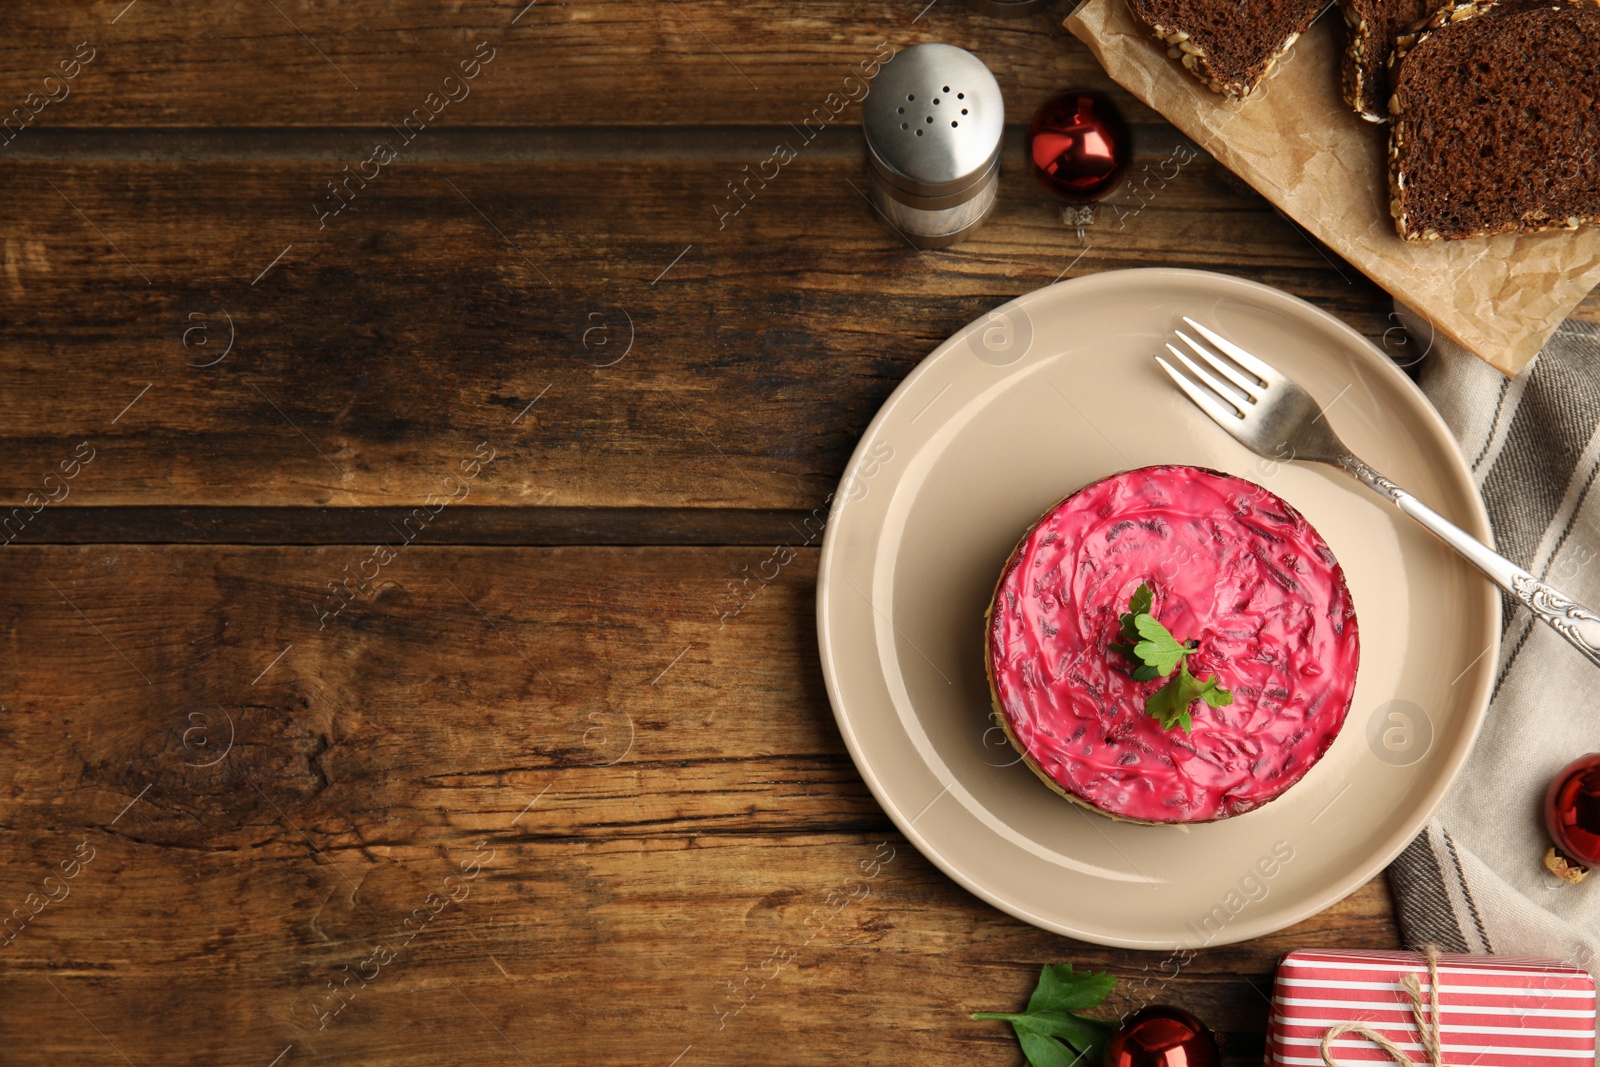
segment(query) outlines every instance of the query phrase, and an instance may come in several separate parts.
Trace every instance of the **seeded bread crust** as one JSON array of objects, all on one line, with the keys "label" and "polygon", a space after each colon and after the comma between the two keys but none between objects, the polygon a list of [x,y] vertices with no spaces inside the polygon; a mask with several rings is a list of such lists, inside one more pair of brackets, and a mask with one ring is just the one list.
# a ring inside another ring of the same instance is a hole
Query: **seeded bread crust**
[{"label": "seeded bread crust", "polygon": [[1259,74],[1253,78],[1241,80],[1223,80],[1213,68],[1204,49],[1193,41],[1189,33],[1181,29],[1146,21],[1140,13],[1134,0],[1129,0],[1130,8],[1138,19],[1146,22],[1155,37],[1166,44],[1169,57],[1179,60],[1183,67],[1214,92],[1234,98],[1245,98],[1273,73],[1282,57],[1288,52],[1303,31],[1292,32],[1270,57]]},{"label": "seeded bread crust", "polygon": [[[1355,0],[1340,0],[1340,8],[1348,33],[1341,65],[1341,89],[1344,100],[1362,119],[1374,123],[1384,123],[1390,120],[1384,72],[1375,68],[1373,52],[1376,35],[1393,33],[1393,15],[1387,21],[1380,17],[1376,24],[1362,12],[1372,10],[1373,5]],[[1427,10],[1416,12],[1419,18],[1426,18],[1431,10],[1439,6],[1436,0],[1426,5]]]},{"label": "seeded bread crust", "polygon": [[[1405,185],[1405,175],[1398,162],[1406,143],[1408,129],[1399,95],[1394,93],[1389,102],[1391,129],[1388,153],[1390,197],[1390,212],[1399,236],[1409,241],[1431,241],[1441,239],[1441,235],[1431,228],[1423,231],[1413,230],[1400,198]],[[1495,7],[1495,0],[1468,0],[1460,3],[1445,5],[1418,30],[1398,36],[1390,62],[1391,71],[1398,72],[1407,56],[1425,36],[1445,25],[1481,14]]]},{"label": "seeded bread crust", "polygon": [[[1430,241],[1442,239],[1442,235],[1431,227],[1420,230],[1412,226],[1403,205],[1402,196],[1406,183],[1406,175],[1399,163],[1409,135],[1408,122],[1399,92],[1390,98],[1391,133],[1388,153],[1390,210],[1398,235],[1408,241]],[[1389,65],[1392,74],[1400,71],[1411,52],[1433,34],[1450,25],[1480,16],[1500,6],[1500,0],[1466,0],[1440,9],[1416,30],[1399,36]],[[1582,215],[1548,219],[1542,222],[1524,220],[1486,228],[1464,236],[1487,236],[1509,232],[1534,233],[1558,229],[1575,230],[1585,223],[1600,222],[1600,217]],[[1553,7],[1574,0],[1554,0]]]},{"label": "seeded bread crust", "polygon": [[1340,5],[1349,36],[1341,67],[1341,89],[1344,100],[1360,117],[1370,122],[1379,123],[1387,121],[1388,115],[1374,114],[1363,105],[1366,87],[1366,64],[1362,61],[1370,44],[1371,27],[1368,21],[1356,12],[1352,4],[1344,3]]}]

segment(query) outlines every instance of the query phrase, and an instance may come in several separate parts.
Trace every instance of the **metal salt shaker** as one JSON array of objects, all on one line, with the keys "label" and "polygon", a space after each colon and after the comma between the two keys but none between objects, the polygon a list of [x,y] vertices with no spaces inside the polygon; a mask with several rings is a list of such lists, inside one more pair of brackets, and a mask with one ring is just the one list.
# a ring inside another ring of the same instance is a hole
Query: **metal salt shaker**
[{"label": "metal salt shaker", "polygon": [[903,50],[884,66],[863,106],[862,119],[873,204],[906,239],[919,248],[943,248],[965,239],[977,229],[995,205],[1004,111],[999,85],[984,63],[966,50],[944,44],[922,44]]}]

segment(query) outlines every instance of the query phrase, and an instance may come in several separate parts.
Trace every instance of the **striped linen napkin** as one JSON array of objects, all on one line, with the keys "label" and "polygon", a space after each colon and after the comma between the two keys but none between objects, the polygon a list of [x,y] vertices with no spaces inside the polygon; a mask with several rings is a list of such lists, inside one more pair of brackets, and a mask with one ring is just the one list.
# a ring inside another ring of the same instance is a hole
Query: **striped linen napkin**
[{"label": "striped linen napkin", "polygon": [[[1550,957],[1600,974],[1600,870],[1581,885],[1567,886],[1543,870],[1542,859],[1549,842],[1542,820],[1542,799],[1552,778],[1575,757],[1600,750],[1600,672],[1553,631],[1509,604],[1504,610],[1504,636],[1488,718],[1466,767],[1435,819],[1388,869],[1405,943],[1414,948],[1431,943],[1446,952]],[[1570,319],[1554,334],[1541,353],[1512,380],[1440,337],[1401,309],[1414,343],[1421,341],[1420,384],[1452,429],[1485,501],[1500,552],[1584,603],[1600,606],[1600,334],[1600,328]]]}]

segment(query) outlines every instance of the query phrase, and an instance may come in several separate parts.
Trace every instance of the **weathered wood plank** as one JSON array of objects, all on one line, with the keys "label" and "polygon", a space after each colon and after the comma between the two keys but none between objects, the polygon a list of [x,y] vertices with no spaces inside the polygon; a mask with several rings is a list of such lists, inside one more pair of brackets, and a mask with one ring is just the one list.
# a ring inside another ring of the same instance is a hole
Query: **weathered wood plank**
[{"label": "weathered wood plank", "polygon": [[[103,506],[418,506],[481,441],[496,455],[461,502],[476,505],[815,508],[831,489],[862,429],[903,375],[953,331],[1005,300],[1068,275],[1158,264],[1220,269],[1275,284],[1333,310],[1377,339],[1393,327],[1384,294],[1317,248],[1255,195],[1230,187],[1203,156],[1151,193],[1127,189],[1081,246],[1016,165],[1003,174],[1001,206],[983,234],[951,251],[918,254],[880,224],[865,201],[856,146],[822,138],[731,218],[729,183],[772,150],[753,137],[746,155],[681,163],[551,160],[488,166],[414,163],[383,172],[320,230],[312,209],[341,171],[330,163],[19,163],[0,174],[0,312],[6,320],[0,348],[0,500],[12,506],[63,492],[45,481],[85,441],[96,457],[69,486],[65,504]],[[1156,171],[1176,145],[1149,128],[1139,166]]]},{"label": "weathered wood plank", "polygon": [[[1209,949],[1168,981],[1162,956],[1096,948],[1041,933],[974,902],[894,837],[711,840],[672,849],[513,844],[440,855],[374,859],[350,884],[306,859],[214,862],[210,857],[160,855],[118,842],[101,845],[64,902],[50,907],[15,941],[1,985],[11,1009],[0,1023],[11,1064],[119,1062],[110,1042],[136,1063],[266,1063],[292,1045],[287,1062],[440,1063],[665,1064],[692,1048],[682,1062],[833,1064],[846,1047],[859,1062],[949,1064],[1018,1062],[1014,1040],[1003,1026],[970,1022],[970,1012],[1020,1007],[1045,961],[1112,970],[1127,982],[1108,1014],[1151,1002],[1179,1003],[1235,1036],[1262,1033],[1275,948],[1213,960]],[[1376,933],[1362,914],[1385,899],[1378,883],[1286,935],[1295,947],[1347,945]],[[891,860],[860,901],[841,907],[828,901],[861,885],[859,864],[881,855]],[[453,890],[468,896],[396,931],[430,896]],[[478,879],[460,878],[461,862],[484,857]]]},{"label": "weathered wood plank", "polygon": [[[11,543],[18,544],[360,544],[391,537],[412,513],[409,508],[179,507],[87,507],[68,504],[43,510]],[[444,509],[426,528],[429,544],[500,545],[722,545],[771,546],[805,536],[805,524],[813,515],[806,510],[768,511],[723,509],[478,507],[468,504]]]},{"label": "weathered wood plank", "polygon": [[414,545],[385,568],[380,585],[318,631],[309,601],[359,551],[353,547],[12,547],[0,553],[4,606],[0,739],[12,779],[0,798],[0,902],[31,917],[0,952],[0,1035],[8,1063],[246,1063],[295,1062],[625,1064],[837,1063],[842,1048],[864,1062],[1015,1063],[1005,1028],[969,1022],[968,1013],[1022,1003],[1043,961],[1111,969],[1127,980],[1113,1010],[1157,999],[1185,1004],[1251,1047],[1267,1018],[1261,994],[1278,954],[1296,945],[1392,945],[1396,937],[1383,887],[1375,883],[1297,929],[1244,945],[1202,951],[1169,979],[1161,955],[1095,948],[1043,933],[981,904],[925,862],[894,832],[848,764],[820,686],[811,624],[815,553],[806,550],[737,617],[719,624],[718,595],[750,549],[431,548]]},{"label": "weathered wood plank", "polygon": [[[455,549],[408,545],[391,533],[388,561],[369,545],[280,548],[127,546],[6,549],[0,561],[8,597],[6,693],[13,750],[29,755],[14,779],[25,795],[11,827],[30,812],[49,824],[62,817],[61,789],[85,825],[106,826],[120,798],[145,788],[188,802],[144,804],[114,832],[169,849],[236,847],[262,837],[259,820],[290,804],[297,823],[335,848],[360,851],[404,811],[421,823],[400,839],[418,848],[507,827],[531,797],[560,779],[541,810],[541,838],[887,829],[888,823],[859,782],[832,724],[817,667],[810,601],[814,548],[738,599],[728,587],[771,549]],[[233,740],[229,761],[208,767],[224,733]],[[67,661],[84,688],[62,683]]]},{"label": "weathered wood plank", "polygon": [[[1083,45],[1063,32],[1060,12],[1012,20],[981,17],[957,0],[784,5],[771,0],[571,3],[467,2],[441,7],[421,0],[398,0],[355,17],[346,7],[296,0],[216,7],[99,0],[91,5],[30,5],[12,12],[0,54],[0,97],[8,111],[33,93],[61,98],[43,105],[31,122],[39,127],[388,125],[422,106],[434,125],[681,125],[793,122],[863,91],[847,79],[875,57],[928,40],[955,44],[973,50],[994,69],[1016,122],[1053,91],[1080,84],[1112,93],[1135,118],[1151,113],[1110,81]],[[69,82],[44,83],[86,41],[90,59]]]}]

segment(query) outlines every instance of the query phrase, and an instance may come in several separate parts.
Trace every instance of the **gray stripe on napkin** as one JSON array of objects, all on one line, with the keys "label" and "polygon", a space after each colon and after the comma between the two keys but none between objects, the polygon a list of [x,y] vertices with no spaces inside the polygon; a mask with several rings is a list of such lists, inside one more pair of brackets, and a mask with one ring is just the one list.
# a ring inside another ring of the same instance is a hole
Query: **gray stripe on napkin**
[{"label": "gray stripe on napkin", "polygon": [[[1535,551],[1566,496],[1594,426],[1600,422],[1600,384],[1581,358],[1542,358],[1537,361],[1513,415],[1506,442],[1483,483],[1483,494],[1499,551],[1523,567],[1532,566]],[[1502,628],[1510,630],[1515,604],[1507,598],[1503,602]]]},{"label": "gray stripe on napkin", "polygon": [[[1431,826],[1411,842],[1387,871],[1405,943],[1414,950],[1431,943],[1446,952],[1466,953],[1467,944],[1450,903],[1444,884],[1444,874],[1430,841]],[[1457,876],[1452,867],[1451,877]]]},{"label": "gray stripe on napkin", "polygon": [[1600,419],[1600,383],[1582,372],[1581,362],[1540,358],[1515,410],[1505,444],[1483,484],[1483,493],[1501,553],[1526,567],[1565,495],[1591,431]]},{"label": "gray stripe on napkin", "polygon": [[1443,838],[1455,877],[1460,886],[1466,906],[1481,945],[1472,945],[1473,951],[1493,952],[1493,946],[1484,926],[1483,920],[1464,873],[1454,840],[1447,830],[1441,828],[1439,836]]},{"label": "gray stripe on napkin", "polygon": [[[1502,632],[1506,641],[1513,642],[1510,654],[1502,656],[1503,665],[1497,677],[1491,699],[1499,693],[1501,687],[1510,676],[1529,637],[1540,624],[1528,612],[1516,617],[1515,627],[1503,625]],[[1600,465],[1592,465],[1584,476],[1584,481],[1576,502],[1550,553],[1550,562],[1556,558],[1573,532],[1579,515],[1600,472]],[[1511,603],[1509,598],[1502,596],[1503,623],[1509,622],[1508,613],[1503,610]],[[1537,572],[1542,580],[1549,580],[1549,562]]]},{"label": "gray stripe on napkin", "polygon": [[[1600,745],[1595,720],[1564,713],[1587,705],[1594,677],[1574,651],[1558,640],[1532,640],[1544,629],[1528,613],[1507,611],[1504,651],[1486,726],[1464,777],[1434,820],[1387,869],[1406,945],[1437,944],[1442,950],[1564,957],[1594,967],[1589,957],[1576,957],[1571,946],[1600,943],[1600,912],[1568,893],[1553,892],[1539,862],[1545,848],[1534,814],[1554,767]],[[1484,499],[1499,551],[1577,597],[1595,602],[1600,563],[1600,529],[1595,526],[1593,496],[1600,478],[1600,326],[1568,320],[1516,382],[1504,383],[1493,370],[1441,337],[1422,368],[1421,383],[1475,457]],[[1485,793],[1485,775],[1499,784]]]},{"label": "gray stripe on napkin", "polygon": [[1511,378],[1504,378],[1500,383],[1495,409],[1481,447],[1472,462],[1471,468],[1474,473],[1478,471],[1488,453],[1501,419],[1504,413],[1506,400],[1510,391]]},{"label": "gray stripe on napkin", "polygon": [[1586,322],[1574,319],[1568,319],[1558,328],[1552,340],[1564,348],[1572,351],[1575,355],[1594,363],[1600,363],[1600,324]]}]

